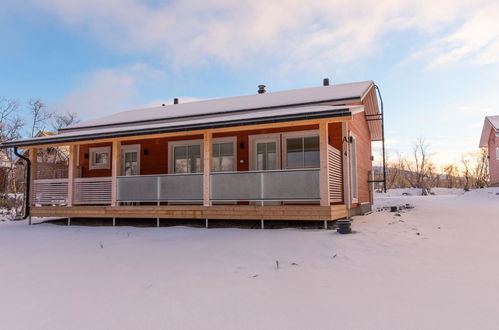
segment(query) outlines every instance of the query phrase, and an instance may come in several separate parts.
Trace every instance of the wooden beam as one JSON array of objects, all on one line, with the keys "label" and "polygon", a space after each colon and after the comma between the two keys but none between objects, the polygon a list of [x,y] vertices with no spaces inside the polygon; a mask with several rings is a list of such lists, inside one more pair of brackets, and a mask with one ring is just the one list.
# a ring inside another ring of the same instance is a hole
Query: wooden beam
[{"label": "wooden beam", "polygon": [[[326,121],[327,123],[342,122],[347,120],[351,120],[352,116],[344,116],[340,117],[336,117],[317,120],[318,119],[310,120],[304,120],[275,123],[263,124],[258,124],[243,126],[227,127],[205,130],[207,129],[199,130],[186,131],[167,133],[161,133],[135,136],[131,136],[116,138],[108,138],[70,142],[46,144],[35,147],[37,148],[41,148],[77,144],[83,144],[106,143],[116,141],[128,141],[148,139],[175,137],[182,136],[201,135],[207,132],[213,134],[217,133],[234,132],[255,130],[264,129],[286,127],[290,127],[312,125],[316,125],[322,122]],[[21,149],[30,149],[34,147],[21,147]]]},{"label": "wooden beam", "polygon": [[79,145],[73,145],[69,146],[69,153],[68,176],[68,189],[67,206],[73,206],[74,188],[74,178],[77,177],[77,169],[78,161],[77,159],[78,155],[78,151]]},{"label": "wooden beam", "polygon": [[211,190],[210,175],[211,169],[212,147],[212,133],[208,132],[205,132],[203,142],[203,206],[211,206]]},{"label": "wooden beam", "polygon": [[112,163],[112,178],[111,205],[116,207],[117,203],[117,178],[120,174],[121,168],[121,142],[117,140],[113,140],[115,141],[112,141],[112,155],[111,159]]},{"label": "wooden beam", "polygon": [[159,218],[164,219],[198,219],[206,221],[206,219],[241,220],[252,220],[261,221],[262,218],[266,221],[273,220],[318,221],[329,221],[343,218],[347,216],[347,211],[345,205],[332,205],[327,207],[316,205],[270,206],[232,205],[219,205],[206,207],[198,205],[152,206],[119,206],[115,207],[103,206],[84,206],[62,207],[52,206],[32,207],[32,216],[39,217],[91,218],[120,218],[155,219]]},{"label": "wooden beam", "polygon": [[320,159],[320,206],[329,206],[331,201],[329,191],[329,182],[328,159],[328,123],[326,121],[319,123],[319,137]]}]

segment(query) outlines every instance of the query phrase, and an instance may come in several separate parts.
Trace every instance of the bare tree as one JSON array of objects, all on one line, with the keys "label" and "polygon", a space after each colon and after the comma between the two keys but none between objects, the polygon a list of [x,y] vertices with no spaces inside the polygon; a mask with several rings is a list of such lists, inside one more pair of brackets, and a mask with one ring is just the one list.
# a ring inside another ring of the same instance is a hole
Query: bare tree
[{"label": "bare tree", "polygon": [[427,181],[431,164],[430,159],[429,145],[423,137],[419,137],[414,143],[412,147],[412,159],[406,160],[406,166],[407,170],[405,173],[406,178],[412,188],[421,188],[424,195],[427,191]]},{"label": "bare tree", "polygon": [[478,152],[474,153],[475,162],[475,166],[473,172],[475,179],[475,188],[483,188],[487,186],[489,181],[489,169],[488,164],[489,166],[488,158],[489,160],[488,152],[486,148],[481,148]]},{"label": "bare tree", "polygon": [[75,112],[65,112],[67,113],[59,114],[54,114],[53,118],[52,125],[53,130],[57,132],[59,130],[66,127],[76,124],[80,122],[80,120],[77,113]]},{"label": "bare tree", "polygon": [[[15,100],[1,97],[0,100],[0,143],[11,141],[21,137],[22,128],[24,127],[24,122],[19,115],[19,103]],[[4,187],[10,192],[14,193],[15,198],[6,198],[5,201],[7,208],[14,207],[15,213],[17,214],[22,211],[18,208],[23,205],[22,198],[18,197],[18,193],[21,192],[18,179],[16,180],[15,162],[12,149],[2,149],[0,152],[2,157],[6,163],[2,170],[7,181],[7,185]],[[13,199],[13,203],[9,202]]]},{"label": "bare tree", "polygon": [[459,175],[459,171],[458,167],[454,164],[449,164],[445,166],[444,165],[443,171],[446,177],[446,187],[449,188],[453,188],[457,186],[458,185],[458,181],[457,179]]},{"label": "bare tree", "polygon": [[28,107],[30,115],[31,122],[29,127],[30,131],[30,136],[33,137],[39,132],[45,130],[47,124],[49,120],[53,117],[53,113],[47,111],[44,103],[39,99],[28,99]]}]

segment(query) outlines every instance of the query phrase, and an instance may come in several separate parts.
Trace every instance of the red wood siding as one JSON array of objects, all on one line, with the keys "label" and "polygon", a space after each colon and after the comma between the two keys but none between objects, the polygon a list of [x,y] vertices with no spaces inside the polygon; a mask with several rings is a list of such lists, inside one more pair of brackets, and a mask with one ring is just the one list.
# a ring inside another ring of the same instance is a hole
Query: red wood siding
[{"label": "red wood siding", "polygon": [[[81,177],[85,178],[96,177],[107,177],[111,176],[112,149],[112,143],[97,143],[95,144],[80,145],[79,154],[79,165],[80,173]],[[109,169],[95,169],[89,170],[90,161],[90,149],[95,147],[111,147],[110,160],[110,164]]]},{"label": "red wood siding", "polygon": [[491,129],[490,132],[488,143],[489,164],[490,182],[490,186],[499,186],[499,160],[497,160],[496,147],[499,147],[499,138],[497,138],[494,129]]},{"label": "red wood siding", "polygon": [[[348,127],[349,132],[353,133],[357,138],[357,171],[358,193],[358,204],[367,202],[371,204],[371,184],[368,183],[369,177],[369,173],[372,169],[372,159],[371,138],[366,119],[363,112],[354,115],[352,120],[349,122]],[[352,208],[358,205],[356,204],[352,204]]]}]

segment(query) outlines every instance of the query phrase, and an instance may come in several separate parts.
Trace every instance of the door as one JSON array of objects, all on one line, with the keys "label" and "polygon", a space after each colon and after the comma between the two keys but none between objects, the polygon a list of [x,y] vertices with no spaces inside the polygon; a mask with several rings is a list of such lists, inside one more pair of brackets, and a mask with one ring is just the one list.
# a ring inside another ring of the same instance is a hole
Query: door
[{"label": "door", "polygon": [[122,163],[121,174],[124,176],[140,175],[140,145],[136,144],[137,145],[126,145],[122,146]]},{"label": "door", "polygon": [[280,169],[280,134],[271,134],[273,135],[250,136],[250,170],[261,170],[263,171]]}]

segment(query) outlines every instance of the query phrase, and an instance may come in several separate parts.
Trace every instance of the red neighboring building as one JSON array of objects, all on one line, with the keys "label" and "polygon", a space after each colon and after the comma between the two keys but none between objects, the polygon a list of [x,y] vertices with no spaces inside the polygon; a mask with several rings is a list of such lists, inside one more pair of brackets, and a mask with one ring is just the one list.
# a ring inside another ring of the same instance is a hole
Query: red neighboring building
[{"label": "red neighboring building", "polygon": [[485,119],[484,125],[483,127],[479,146],[483,148],[488,148],[489,162],[490,182],[490,186],[499,186],[499,115],[497,116],[487,116]]}]

